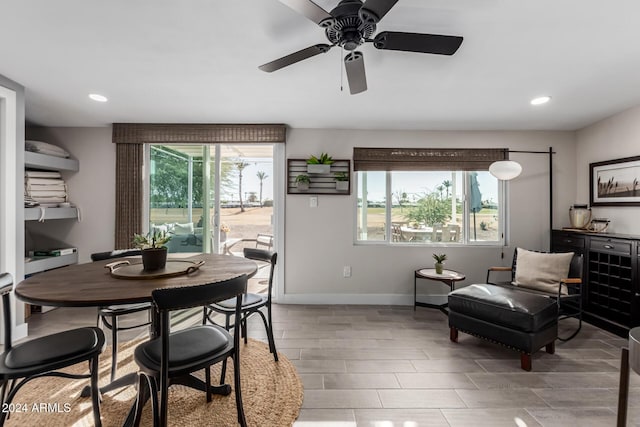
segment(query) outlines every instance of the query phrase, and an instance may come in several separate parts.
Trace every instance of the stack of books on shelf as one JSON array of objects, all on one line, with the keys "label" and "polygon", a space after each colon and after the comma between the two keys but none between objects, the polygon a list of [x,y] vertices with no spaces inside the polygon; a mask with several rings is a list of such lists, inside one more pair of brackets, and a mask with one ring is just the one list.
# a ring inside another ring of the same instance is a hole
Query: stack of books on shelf
[{"label": "stack of books on shelf", "polygon": [[29,256],[30,258],[53,257],[73,254],[73,253],[77,252],[77,248],[60,248],[62,249],[39,250],[35,250],[29,251]]},{"label": "stack of books on shelf", "polygon": [[40,206],[49,207],[56,206],[60,203],[68,202],[67,186],[60,173],[51,171],[25,171],[25,196],[29,197],[40,204]]}]

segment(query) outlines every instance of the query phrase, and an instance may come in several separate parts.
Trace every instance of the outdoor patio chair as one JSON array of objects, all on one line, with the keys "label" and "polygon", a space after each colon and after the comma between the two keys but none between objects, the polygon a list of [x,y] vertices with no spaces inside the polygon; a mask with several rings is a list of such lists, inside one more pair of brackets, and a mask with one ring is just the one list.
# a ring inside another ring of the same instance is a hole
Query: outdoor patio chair
[{"label": "outdoor patio chair", "polygon": [[274,237],[273,235],[264,233],[258,233],[255,238],[230,239],[224,243],[223,252],[224,253],[231,255],[241,256],[241,253],[232,251],[233,247],[241,243],[254,242],[254,248],[261,249],[269,251],[273,249]]},{"label": "outdoor patio chair", "polygon": [[460,226],[457,224],[435,224],[432,228],[431,241],[434,242],[457,242],[460,235]]},{"label": "outdoor patio chair", "polygon": [[392,241],[396,242],[405,241],[407,240],[403,234],[401,228],[402,224],[400,223],[392,223]]}]

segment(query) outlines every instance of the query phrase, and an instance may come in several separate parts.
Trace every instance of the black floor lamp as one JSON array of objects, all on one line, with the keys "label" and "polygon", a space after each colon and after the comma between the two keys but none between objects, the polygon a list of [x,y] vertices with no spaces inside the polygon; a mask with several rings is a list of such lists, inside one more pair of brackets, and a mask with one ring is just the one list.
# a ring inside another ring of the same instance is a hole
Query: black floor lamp
[{"label": "black floor lamp", "polygon": [[[503,157],[508,158],[509,153],[542,154],[547,154],[549,157],[549,240],[549,251],[551,251],[553,228],[553,154],[556,154],[550,146],[548,151],[511,150],[507,149],[504,150],[505,156]],[[507,181],[518,177],[522,171],[522,166],[517,162],[510,160],[501,160],[491,164],[489,168],[489,172],[498,179]]]}]

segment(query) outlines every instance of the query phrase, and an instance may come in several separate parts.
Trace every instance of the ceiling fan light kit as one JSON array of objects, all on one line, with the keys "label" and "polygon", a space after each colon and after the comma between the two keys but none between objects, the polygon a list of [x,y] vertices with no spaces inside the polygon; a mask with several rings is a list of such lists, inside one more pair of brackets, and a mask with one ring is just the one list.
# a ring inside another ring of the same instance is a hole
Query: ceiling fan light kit
[{"label": "ceiling fan light kit", "polygon": [[336,45],[351,52],[343,58],[351,95],[367,91],[367,86],[363,53],[355,50],[365,43],[372,43],[376,49],[445,55],[453,55],[461,45],[463,37],[453,36],[387,31],[379,33],[372,39],[377,29],[377,24],[399,0],[366,0],[363,4],[362,0],[341,0],[335,8],[328,12],[310,0],[279,0],[283,3],[325,29],[325,36],[331,44],[317,44],[259,66],[262,71],[272,72],[328,51]]}]

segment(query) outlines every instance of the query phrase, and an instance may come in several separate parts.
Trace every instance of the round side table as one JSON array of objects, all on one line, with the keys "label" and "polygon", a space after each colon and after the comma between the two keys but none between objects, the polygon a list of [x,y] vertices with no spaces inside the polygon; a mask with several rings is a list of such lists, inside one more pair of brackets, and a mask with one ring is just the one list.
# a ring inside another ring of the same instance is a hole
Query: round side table
[{"label": "round side table", "polygon": [[448,314],[447,308],[448,304],[446,295],[434,295],[426,297],[423,301],[418,301],[417,292],[417,285],[418,279],[424,279],[434,281],[438,281],[445,284],[450,287],[451,291],[455,289],[455,283],[463,280],[466,278],[464,274],[451,270],[443,270],[442,274],[437,274],[434,268],[417,269],[414,274],[414,311],[418,305],[419,306],[440,309],[443,313]]}]

